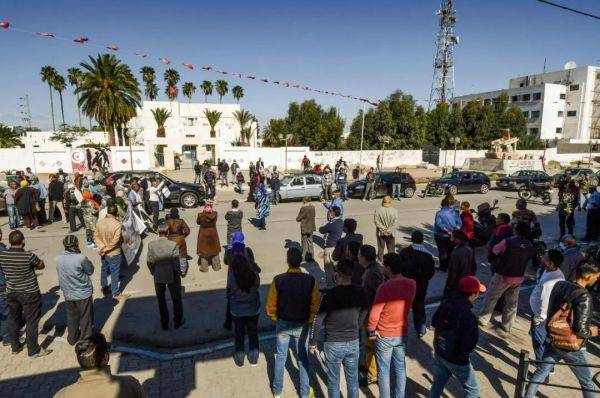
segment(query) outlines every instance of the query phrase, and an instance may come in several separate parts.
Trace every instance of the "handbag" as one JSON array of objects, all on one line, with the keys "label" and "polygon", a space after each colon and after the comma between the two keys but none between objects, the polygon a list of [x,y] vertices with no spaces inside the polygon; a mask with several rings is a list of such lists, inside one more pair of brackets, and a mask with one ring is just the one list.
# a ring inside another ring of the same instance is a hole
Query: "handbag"
[{"label": "handbag", "polygon": [[547,329],[548,335],[554,347],[567,351],[578,351],[583,347],[584,339],[578,336],[573,332],[574,312],[571,302],[575,298],[577,294],[582,294],[580,289],[576,289],[567,299],[564,303],[561,304],[556,312],[552,315],[547,324]]}]

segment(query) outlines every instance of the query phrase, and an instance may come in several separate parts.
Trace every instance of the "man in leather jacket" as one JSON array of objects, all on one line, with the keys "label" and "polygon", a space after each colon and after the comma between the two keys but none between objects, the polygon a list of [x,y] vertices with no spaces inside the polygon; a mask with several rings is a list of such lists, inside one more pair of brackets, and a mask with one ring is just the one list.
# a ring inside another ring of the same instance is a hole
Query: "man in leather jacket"
[{"label": "man in leather jacket", "polygon": [[598,327],[590,325],[593,312],[593,300],[587,288],[593,286],[600,276],[600,268],[592,263],[584,262],[577,269],[577,278],[575,283],[568,281],[561,281],[555,284],[549,300],[548,313],[548,320],[552,317],[563,303],[567,302],[571,304],[574,314],[574,320],[571,326],[573,333],[584,340],[581,348],[577,351],[568,351],[556,348],[551,342],[545,349],[542,362],[533,375],[526,391],[526,397],[534,397],[539,387],[539,383],[543,382],[554,368],[554,363],[563,360],[569,363],[579,364],[581,366],[569,366],[577,378],[583,390],[583,396],[587,398],[596,397],[596,387],[589,367],[584,366],[588,363],[585,346],[587,339],[598,335]]}]

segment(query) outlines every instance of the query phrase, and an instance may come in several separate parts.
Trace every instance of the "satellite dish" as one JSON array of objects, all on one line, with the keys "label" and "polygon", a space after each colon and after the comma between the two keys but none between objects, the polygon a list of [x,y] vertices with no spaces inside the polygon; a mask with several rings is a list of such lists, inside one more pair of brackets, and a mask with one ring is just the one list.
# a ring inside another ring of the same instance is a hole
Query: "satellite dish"
[{"label": "satellite dish", "polygon": [[577,66],[575,61],[568,61],[570,62],[565,63],[564,68],[565,70],[577,68],[575,67]]}]

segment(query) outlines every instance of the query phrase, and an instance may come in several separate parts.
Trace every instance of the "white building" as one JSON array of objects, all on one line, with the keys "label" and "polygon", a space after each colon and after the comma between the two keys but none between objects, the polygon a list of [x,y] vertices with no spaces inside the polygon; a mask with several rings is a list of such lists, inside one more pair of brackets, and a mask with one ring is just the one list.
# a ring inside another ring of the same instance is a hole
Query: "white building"
[{"label": "white building", "polygon": [[477,100],[487,103],[491,103],[498,98],[501,93],[505,92],[509,98],[509,104],[515,104],[522,110],[527,119],[528,134],[533,134],[544,140],[564,139],[572,143],[587,143],[600,139],[600,67],[590,66],[576,67],[575,62],[568,62],[563,70],[531,75],[510,79],[508,89],[467,95],[455,97],[452,101],[453,106],[463,106],[470,101]]}]

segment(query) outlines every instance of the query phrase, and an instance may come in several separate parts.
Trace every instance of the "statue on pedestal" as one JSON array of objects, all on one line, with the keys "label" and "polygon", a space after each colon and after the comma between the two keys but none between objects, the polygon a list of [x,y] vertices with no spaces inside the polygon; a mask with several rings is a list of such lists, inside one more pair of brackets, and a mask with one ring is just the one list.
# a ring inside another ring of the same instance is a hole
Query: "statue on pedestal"
[{"label": "statue on pedestal", "polygon": [[521,155],[517,151],[517,143],[519,139],[510,137],[510,129],[507,128],[502,130],[502,138],[491,141],[491,150],[485,154],[486,158],[493,159],[521,159]]}]

